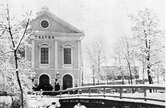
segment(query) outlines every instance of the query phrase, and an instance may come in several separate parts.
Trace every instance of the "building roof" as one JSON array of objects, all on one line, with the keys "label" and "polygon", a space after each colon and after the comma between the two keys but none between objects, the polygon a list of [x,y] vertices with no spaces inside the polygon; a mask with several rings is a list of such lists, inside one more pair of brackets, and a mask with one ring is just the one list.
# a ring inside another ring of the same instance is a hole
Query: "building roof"
[{"label": "building roof", "polygon": [[[62,27],[59,27],[67,30],[65,31],[69,31],[66,33],[80,34],[84,35],[83,32],[82,32],[78,29],[72,25],[57,17],[57,16],[50,12],[48,8],[46,7],[45,7],[40,10],[42,11],[37,12],[37,17],[36,18],[32,20],[30,24],[31,24],[36,21],[39,20],[37,19],[44,15],[50,18],[54,21],[60,26]],[[62,33],[61,29],[60,31],[57,32]],[[64,31],[66,30],[62,31],[65,33]]]}]

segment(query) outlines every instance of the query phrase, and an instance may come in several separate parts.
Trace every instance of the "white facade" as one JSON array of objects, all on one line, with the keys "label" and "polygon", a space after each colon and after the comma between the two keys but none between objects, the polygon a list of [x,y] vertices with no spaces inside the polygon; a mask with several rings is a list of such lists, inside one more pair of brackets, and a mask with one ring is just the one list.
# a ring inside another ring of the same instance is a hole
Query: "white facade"
[{"label": "white facade", "polygon": [[37,74],[36,75],[35,80],[39,85],[39,80],[41,75],[48,75],[50,84],[54,86],[55,79],[57,79],[61,86],[62,89],[64,84],[63,79],[65,75],[69,75],[72,79],[72,87],[81,85],[81,73],[82,65],[81,67],[82,62],[81,57],[81,40],[84,35],[83,33],[71,25],[58,18],[54,15],[47,10],[49,9],[43,9],[43,10],[37,13],[37,17],[30,22],[32,32],[30,36],[29,37],[29,42],[31,47],[26,47],[26,59],[27,59],[31,60],[33,68]]}]

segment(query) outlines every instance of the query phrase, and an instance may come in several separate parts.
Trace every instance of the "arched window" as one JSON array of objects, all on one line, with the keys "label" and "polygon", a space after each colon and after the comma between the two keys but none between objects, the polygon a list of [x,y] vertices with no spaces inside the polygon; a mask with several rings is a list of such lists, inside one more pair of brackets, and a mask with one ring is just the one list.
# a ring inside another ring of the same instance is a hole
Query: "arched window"
[{"label": "arched window", "polygon": [[41,48],[41,64],[48,64],[49,62],[49,49],[47,45],[43,45]]}]

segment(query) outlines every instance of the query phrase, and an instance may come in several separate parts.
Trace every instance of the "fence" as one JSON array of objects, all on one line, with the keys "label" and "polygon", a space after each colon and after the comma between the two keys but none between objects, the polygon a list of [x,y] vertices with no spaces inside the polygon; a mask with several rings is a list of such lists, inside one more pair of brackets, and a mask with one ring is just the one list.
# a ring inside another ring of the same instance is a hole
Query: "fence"
[{"label": "fence", "polygon": [[142,100],[147,101],[147,100],[151,101],[164,102],[165,104],[165,88],[164,86],[156,85],[97,85],[95,86],[84,86],[80,87],[70,88],[66,90],[54,91],[56,92],[50,91],[43,91],[42,94],[45,95],[56,96],[60,98],[69,97],[77,97],[81,96],[92,97],[112,97],[122,99],[129,99]]}]

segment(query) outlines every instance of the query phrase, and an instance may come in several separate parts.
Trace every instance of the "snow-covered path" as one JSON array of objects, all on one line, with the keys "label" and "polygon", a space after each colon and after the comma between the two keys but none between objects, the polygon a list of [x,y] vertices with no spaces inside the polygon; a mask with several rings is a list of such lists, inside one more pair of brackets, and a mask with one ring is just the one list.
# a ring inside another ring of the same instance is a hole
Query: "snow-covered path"
[{"label": "snow-covered path", "polygon": [[59,99],[55,97],[51,97],[36,95],[38,96],[34,95],[28,95],[26,101],[27,99],[27,108],[45,108],[50,105],[51,105],[52,102],[56,102],[56,105],[59,106],[60,106]]}]

